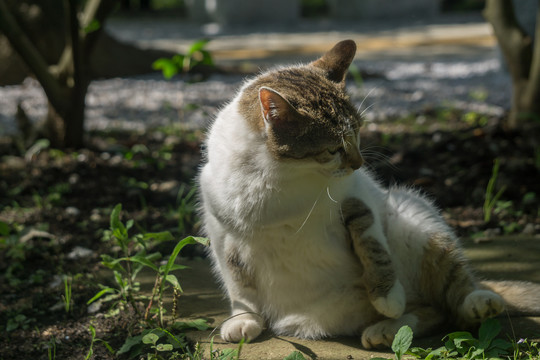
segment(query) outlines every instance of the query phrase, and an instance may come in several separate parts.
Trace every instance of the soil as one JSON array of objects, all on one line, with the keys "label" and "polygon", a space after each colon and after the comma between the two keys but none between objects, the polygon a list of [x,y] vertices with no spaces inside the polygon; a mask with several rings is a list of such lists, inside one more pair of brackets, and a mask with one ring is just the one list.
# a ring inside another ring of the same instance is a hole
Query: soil
[{"label": "soil", "polygon": [[[122,203],[124,220],[135,219],[134,231],[171,231],[178,239],[198,232],[198,225],[193,212],[180,212],[179,192],[186,194],[191,189],[201,157],[200,150],[202,134],[178,130],[165,132],[156,130],[137,133],[90,133],[86,149],[65,151],[49,148],[46,144],[22,151],[19,141],[4,138],[0,143],[0,222],[0,278],[0,359],[50,359],[54,349],[56,359],[85,359],[89,351],[91,342],[90,324],[95,328],[97,338],[104,340],[116,351],[121,347],[128,335],[141,333],[142,325],[129,307],[115,316],[109,316],[106,305],[93,314],[88,313],[86,302],[100,290],[99,284],[113,285],[111,274],[101,263],[101,254],[115,255],[117,250],[110,241],[103,241],[104,230],[109,228],[109,216],[115,204]],[[369,165],[385,183],[412,186],[427,194],[442,210],[449,223],[462,237],[474,237],[488,233],[516,233],[539,234],[540,154],[538,147],[540,127],[535,125],[515,131],[506,131],[500,125],[500,119],[491,119],[481,125],[463,123],[461,114],[454,114],[441,123],[434,113],[423,113],[422,129],[410,122],[395,122],[391,125],[367,124],[363,138],[364,153]],[[494,159],[498,159],[499,171],[493,194],[504,188],[490,221],[486,223],[482,209],[488,183],[492,175]],[[61,277],[67,274],[73,277],[73,304],[71,312],[65,311],[62,300],[65,288]],[[102,342],[98,341],[93,344],[93,359],[114,359]],[[181,254],[188,257],[202,256],[197,247]],[[165,244],[162,249],[166,254],[173,246]]]}]

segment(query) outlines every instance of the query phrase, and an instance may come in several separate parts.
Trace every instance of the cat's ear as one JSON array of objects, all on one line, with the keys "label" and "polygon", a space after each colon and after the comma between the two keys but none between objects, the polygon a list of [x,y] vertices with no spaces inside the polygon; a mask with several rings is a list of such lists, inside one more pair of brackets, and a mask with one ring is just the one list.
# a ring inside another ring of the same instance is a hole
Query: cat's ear
[{"label": "cat's ear", "polygon": [[323,69],[326,73],[328,79],[337,83],[340,83],[344,81],[348,69],[356,53],[356,43],[352,40],[345,40],[338,43],[330,50],[317,60],[311,63],[310,65]]},{"label": "cat's ear", "polygon": [[285,124],[295,116],[296,111],[288,101],[282,97],[279,93],[272,89],[267,87],[261,87],[259,91],[259,96],[262,114],[266,124],[273,126],[279,126]]}]

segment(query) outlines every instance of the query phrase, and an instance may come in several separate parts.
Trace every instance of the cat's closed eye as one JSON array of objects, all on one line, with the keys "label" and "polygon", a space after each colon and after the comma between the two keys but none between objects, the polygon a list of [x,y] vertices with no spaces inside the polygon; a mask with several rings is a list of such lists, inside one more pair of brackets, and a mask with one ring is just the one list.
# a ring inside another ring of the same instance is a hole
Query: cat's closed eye
[{"label": "cat's closed eye", "polygon": [[343,148],[341,147],[336,147],[338,148],[331,149],[327,149],[328,154],[332,155],[336,155],[339,152],[343,151]]}]

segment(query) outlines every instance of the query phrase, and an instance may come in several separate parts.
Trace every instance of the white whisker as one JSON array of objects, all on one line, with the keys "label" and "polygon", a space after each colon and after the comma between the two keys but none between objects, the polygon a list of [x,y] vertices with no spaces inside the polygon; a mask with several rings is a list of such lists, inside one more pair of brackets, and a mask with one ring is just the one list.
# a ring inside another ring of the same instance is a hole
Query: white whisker
[{"label": "white whisker", "polygon": [[368,106],[360,113],[360,117],[362,117],[365,113],[368,110],[376,104],[375,102],[373,103]]},{"label": "white whisker", "polygon": [[316,206],[324,189],[321,191],[317,197],[306,218],[300,227],[296,232],[295,234],[298,234],[303,228],[307,222]]},{"label": "white whisker", "polygon": [[334,200],[330,194],[329,188],[327,185],[327,194],[329,199],[335,203],[337,203],[339,202],[335,200],[335,198]]},{"label": "white whisker", "polygon": [[[364,98],[360,104],[358,108],[360,110],[362,107],[366,99],[370,96],[373,91],[377,89],[377,87],[374,87],[374,88],[370,90],[366,96]],[[363,114],[363,113],[364,112],[360,113]]]}]

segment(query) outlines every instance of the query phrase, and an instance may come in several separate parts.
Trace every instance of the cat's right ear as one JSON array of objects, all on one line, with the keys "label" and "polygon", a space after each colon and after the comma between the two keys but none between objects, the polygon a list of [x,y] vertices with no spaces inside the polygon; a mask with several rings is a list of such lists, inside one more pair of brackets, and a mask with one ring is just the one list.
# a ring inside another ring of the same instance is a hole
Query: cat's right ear
[{"label": "cat's right ear", "polygon": [[266,126],[279,127],[287,123],[296,112],[296,111],[288,101],[282,97],[279,93],[272,89],[267,87],[261,87],[259,90],[259,98],[261,106],[262,115]]},{"label": "cat's right ear", "polygon": [[345,79],[346,74],[351,63],[354,58],[357,49],[356,44],[353,40],[345,40],[338,43],[330,50],[317,60],[311,63],[310,65],[323,69],[326,73],[326,77],[330,80],[337,83],[342,83]]}]

